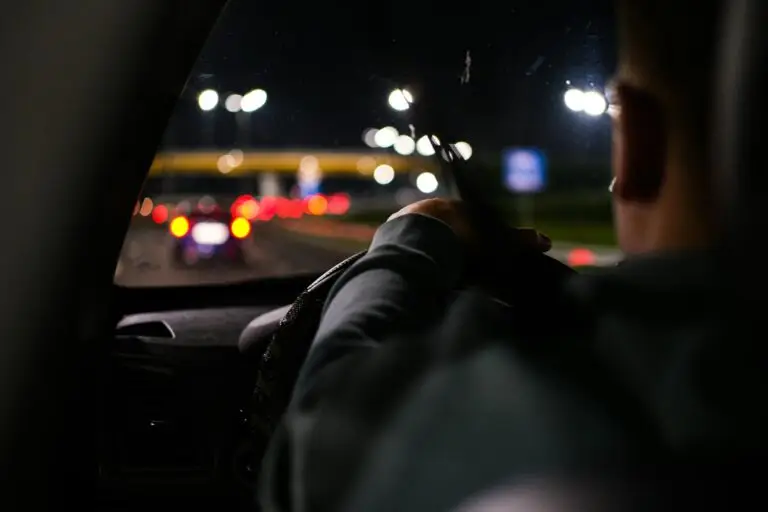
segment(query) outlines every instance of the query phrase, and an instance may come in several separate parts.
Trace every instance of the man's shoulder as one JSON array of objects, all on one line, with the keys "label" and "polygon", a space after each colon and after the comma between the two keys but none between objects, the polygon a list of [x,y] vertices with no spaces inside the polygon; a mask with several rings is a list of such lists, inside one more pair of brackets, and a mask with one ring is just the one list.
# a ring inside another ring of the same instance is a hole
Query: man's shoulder
[{"label": "man's shoulder", "polygon": [[[418,379],[394,410],[369,457],[363,481],[372,484],[361,490],[366,510],[385,510],[396,503],[429,503],[429,509],[448,510],[480,490],[511,475],[528,475],[576,465],[586,461],[607,463],[633,456],[630,450],[641,451],[640,447],[626,442],[628,433],[623,421],[609,412],[622,398],[619,391],[596,376],[602,369],[588,363],[589,357],[568,358],[565,354],[548,355],[546,348],[527,346],[539,342],[547,343],[547,338],[511,340],[498,338],[457,357],[443,359],[443,364],[432,364]],[[367,508],[375,503],[382,504],[381,508]],[[397,502],[389,500],[396,495]]]},{"label": "man's shoulder", "polygon": [[[550,344],[562,342],[558,338],[531,327],[529,336],[521,333],[521,324],[530,325],[517,316],[514,307],[491,298],[481,290],[465,289],[454,294],[440,321],[426,321],[422,329],[407,332],[388,340],[375,350],[352,355],[325,370],[311,394],[306,396],[307,412],[313,419],[313,427],[304,442],[314,447],[307,471],[313,475],[312,502],[330,503],[339,497],[365,460],[381,462],[394,454],[401,461],[412,460],[408,453],[420,453],[418,460],[434,462],[436,453],[423,452],[433,443],[422,444],[420,440],[425,435],[445,447],[474,430],[479,434],[472,439],[491,443],[478,446],[477,454],[489,454],[495,451],[492,445],[501,441],[504,429],[514,425],[533,431],[544,430],[541,426],[526,423],[530,409],[558,402],[569,405],[571,398],[558,396],[558,389],[569,389],[548,375],[553,356],[562,353]],[[295,425],[303,413],[302,403],[297,403],[288,420]],[[464,420],[472,416],[493,430],[479,431]],[[569,420],[534,415],[542,421],[560,425]],[[459,421],[442,419],[452,410],[464,418]],[[370,457],[370,449],[387,451]],[[389,444],[391,451],[379,444],[379,440]],[[316,407],[316,399],[322,401],[322,407]]]}]

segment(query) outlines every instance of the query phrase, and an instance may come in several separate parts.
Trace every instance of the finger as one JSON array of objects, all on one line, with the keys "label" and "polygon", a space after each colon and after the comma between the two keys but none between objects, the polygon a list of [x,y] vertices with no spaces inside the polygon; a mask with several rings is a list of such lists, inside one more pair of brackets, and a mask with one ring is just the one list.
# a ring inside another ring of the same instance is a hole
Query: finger
[{"label": "finger", "polygon": [[543,234],[532,228],[519,228],[514,231],[517,242],[522,246],[538,250],[542,252],[545,252],[551,249],[552,243],[550,238]]},{"label": "finger", "polygon": [[537,231],[538,235],[538,247],[541,252],[546,252],[552,249],[552,240],[546,235]]}]

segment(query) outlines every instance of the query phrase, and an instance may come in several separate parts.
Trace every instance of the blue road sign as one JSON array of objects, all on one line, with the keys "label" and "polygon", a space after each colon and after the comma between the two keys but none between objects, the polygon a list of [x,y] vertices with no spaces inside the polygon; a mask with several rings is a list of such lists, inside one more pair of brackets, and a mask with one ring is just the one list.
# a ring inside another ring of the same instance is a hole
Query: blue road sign
[{"label": "blue road sign", "polygon": [[535,148],[511,148],[504,151],[502,157],[502,167],[505,185],[510,190],[517,193],[534,193],[542,190],[546,187],[547,171],[547,163],[545,155],[539,150]]},{"label": "blue road sign", "polygon": [[315,195],[320,193],[320,184],[318,180],[313,182],[304,182],[299,184],[299,192],[302,199],[310,196]]}]

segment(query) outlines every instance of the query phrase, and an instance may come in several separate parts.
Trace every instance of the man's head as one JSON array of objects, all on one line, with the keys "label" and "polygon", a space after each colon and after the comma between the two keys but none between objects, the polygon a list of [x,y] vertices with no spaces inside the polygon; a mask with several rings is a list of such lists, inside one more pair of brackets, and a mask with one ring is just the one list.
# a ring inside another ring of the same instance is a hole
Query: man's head
[{"label": "man's head", "polygon": [[619,65],[614,87],[614,137],[615,213],[619,243],[629,254],[703,246],[710,243],[715,231],[711,183],[710,134],[712,130],[711,107],[716,48],[719,41],[719,22],[723,2],[719,0],[618,0]]}]

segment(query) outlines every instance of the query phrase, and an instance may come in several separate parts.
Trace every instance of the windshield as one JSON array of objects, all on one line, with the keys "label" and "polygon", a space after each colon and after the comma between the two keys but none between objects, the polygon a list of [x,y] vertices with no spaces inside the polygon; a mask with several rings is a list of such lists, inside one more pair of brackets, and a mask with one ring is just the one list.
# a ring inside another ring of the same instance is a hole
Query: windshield
[{"label": "windshield", "polygon": [[116,282],[129,286],[165,286],[228,282],[322,271],[367,246],[377,225],[406,203],[450,191],[424,130],[439,134],[469,161],[474,182],[513,224],[535,226],[555,240],[552,255],[575,266],[613,264],[619,257],[611,227],[610,182],[610,125],[604,91],[616,59],[610,1],[556,2],[544,0],[462,7],[462,12],[421,10],[404,5],[345,7],[273,7],[249,0],[231,0],[215,27],[182,94],[137,205],[116,272]]}]

